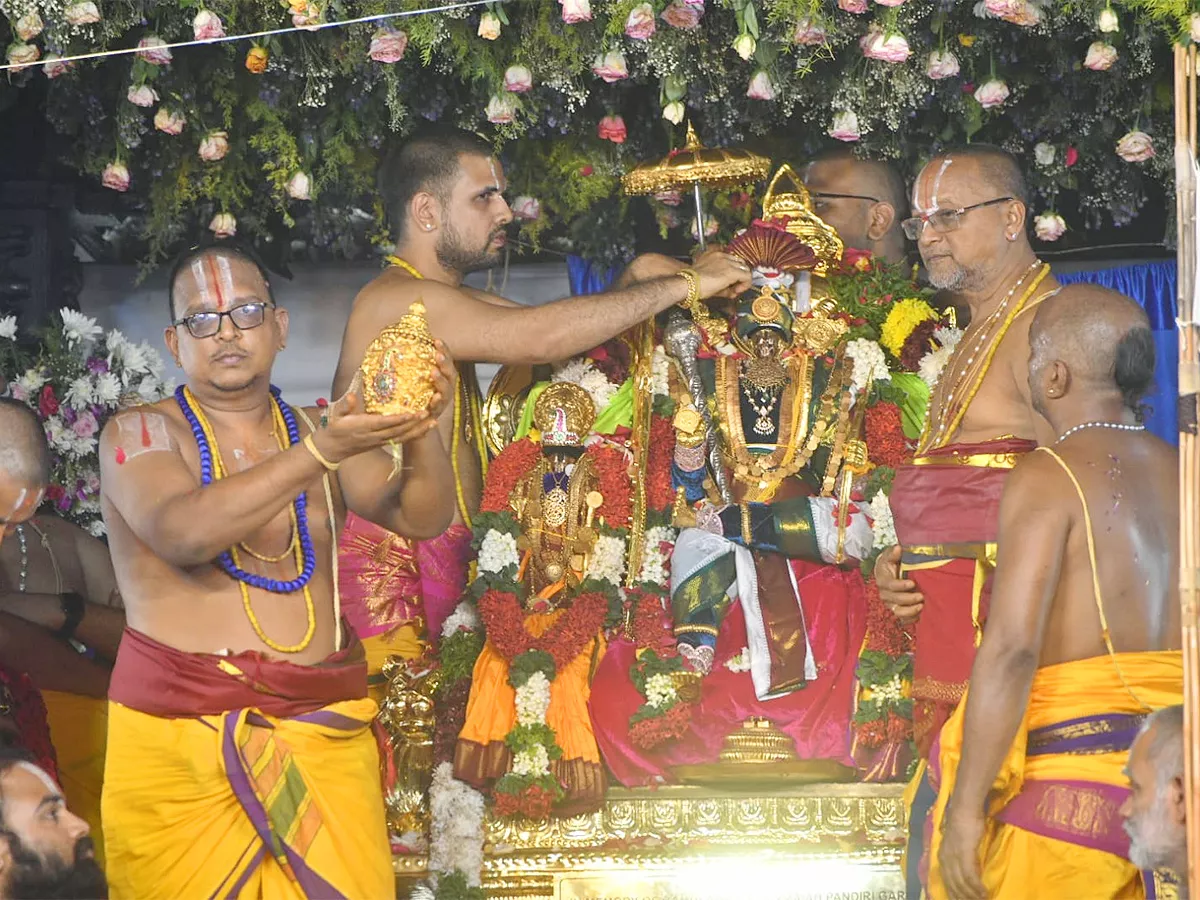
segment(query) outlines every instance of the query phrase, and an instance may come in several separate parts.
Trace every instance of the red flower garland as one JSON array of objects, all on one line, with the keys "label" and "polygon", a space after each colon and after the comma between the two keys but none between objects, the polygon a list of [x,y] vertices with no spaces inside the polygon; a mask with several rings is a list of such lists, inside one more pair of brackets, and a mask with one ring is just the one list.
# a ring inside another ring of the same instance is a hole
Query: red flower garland
[{"label": "red flower garland", "polygon": [[671,474],[671,463],[674,455],[675,439],[673,422],[664,416],[654,416],[651,422],[647,480],[646,487],[648,508],[655,511],[664,511],[670,509],[674,501],[675,497]]},{"label": "red flower garland", "polygon": [[486,513],[500,512],[508,509],[509,499],[518,482],[527,474],[542,453],[541,445],[531,440],[523,439],[510,444],[491,462],[481,500],[480,511]]},{"label": "red flower garland", "polygon": [[664,742],[682,737],[687,732],[693,710],[693,704],[680,701],[670,706],[663,715],[641,719],[630,727],[630,738],[634,745],[645,750],[651,750]]},{"label": "red flower garland", "polygon": [[492,589],[486,592],[478,602],[479,613],[485,625],[488,640],[502,657],[510,664],[519,655],[530,650],[539,650],[551,654],[557,671],[562,670],[578,656],[602,629],[608,608],[608,599],[603,593],[593,592],[577,595],[562,616],[540,637],[535,638],[524,628],[524,613],[515,594]]},{"label": "red flower garland", "polygon": [[622,449],[604,443],[597,443],[588,448],[586,452],[594,462],[597,481],[597,489],[604,499],[596,513],[597,517],[604,519],[606,525],[613,528],[628,528],[632,514],[633,506],[627,459]]},{"label": "red flower garland", "polygon": [[866,410],[864,427],[869,459],[875,464],[891,468],[895,468],[902,464],[911,456],[908,441],[903,431],[900,408],[895,404],[890,402],[879,402]]}]

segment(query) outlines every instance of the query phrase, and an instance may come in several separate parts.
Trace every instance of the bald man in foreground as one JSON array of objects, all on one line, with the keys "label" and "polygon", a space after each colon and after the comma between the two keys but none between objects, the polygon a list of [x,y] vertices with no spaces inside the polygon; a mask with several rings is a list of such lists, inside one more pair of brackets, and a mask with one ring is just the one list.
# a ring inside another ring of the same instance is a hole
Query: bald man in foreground
[{"label": "bald man in foreground", "polygon": [[1140,873],[1132,862],[1120,812],[1129,791],[1123,769],[1132,743],[1150,711],[1181,702],[1183,677],[1177,584],[1178,500],[1176,452],[1141,425],[1140,403],[1154,380],[1154,345],[1143,310],[1122,295],[1098,287],[1068,287],[1040,307],[1030,331],[1029,383],[1035,408],[1047,418],[1057,438],[1019,462],[1005,486],[1000,509],[997,573],[985,635],[972,670],[968,695],[947,723],[930,755],[930,778],[939,793],[932,817],[932,859],[927,892],[932,900],[984,898],[1106,898],[1154,896],[1155,873]]}]

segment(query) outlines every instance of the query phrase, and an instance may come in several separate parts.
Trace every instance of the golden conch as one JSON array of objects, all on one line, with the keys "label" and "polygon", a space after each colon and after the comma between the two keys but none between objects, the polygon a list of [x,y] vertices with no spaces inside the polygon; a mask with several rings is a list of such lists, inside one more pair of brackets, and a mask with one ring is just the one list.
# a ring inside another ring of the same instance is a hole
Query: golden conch
[{"label": "golden conch", "polygon": [[364,406],[367,412],[388,415],[423,412],[427,409],[435,394],[433,375],[436,368],[437,350],[427,322],[425,306],[418,300],[410,306],[409,311],[396,322],[383,330],[367,348],[362,364]]}]

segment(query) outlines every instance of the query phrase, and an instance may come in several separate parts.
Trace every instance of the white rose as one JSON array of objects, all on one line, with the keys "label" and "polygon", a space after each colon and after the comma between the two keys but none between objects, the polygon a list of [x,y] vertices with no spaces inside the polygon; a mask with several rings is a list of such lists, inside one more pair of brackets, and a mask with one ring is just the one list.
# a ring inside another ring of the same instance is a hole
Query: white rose
[{"label": "white rose", "polygon": [[732,47],[741,59],[748,61],[755,55],[757,45],[755,38],[750,33],[741,33],[733,40]]},{"label": "white rose", "polygon": [[28,42],[41,33],[44,28],[44,23],[37,11],[35,10],[22,15],[15,24],[15,30],[19,39],[24,42]]},{"label": "white rose", "polygon": [[1139,130],[1132,130],[1122,137],[1116,145],[1116,152],[1124,160],[1128,162],[1144,162],[1154,157],[1155,153],[1151,136]]},{"label": "white rose", "polygon": [[157,94],[149,85],[141,84],[142,85],[130,86],[127,93],[127,100],[132,104],[140,107],[147,108],[152,106],[157,102],[159,98]]},{"label": "white rose", "polygon": [[1056,154],[1054,146],[1044,142],[1040,142],[1034,146],[1034,154],[1038,166],[1047,167],[1053,164]]},{"label": "white rose", "polygon": [[311,184],[309,175],[303,171],[299,171],[294,174],[288,182],[286,186],[286,192],[292,199],[303,200],[309,200]]},{"label": "white rose", "polygon": [[0,338],[11,340],[15,339],[17,332],[17,320],[15,315],[10,315],[0,319]]},{"label": "white rose", "polygon": [[677,125],[682,122],[686,114],[686,110],[684,104],[680,101],[671,101],[663,108],[662,117],[672,123]]},{"label": "white rose", "polygon": [[1118,53],[1115,47],[1105,42],[1098,41],[1092,43],[1088,49],[1083,63],[1084,67],[1094,71],[1104,71],[1110,68],[1118,58]]},{"label": "white rose", "polygon": [[1048,242],[1057,241],[1067,229],[1065,221],[1061,216],[1055,213],[1045,213],[1035,217],[1035,233],[1039,240]]},{"label": "white rose", "polygon": [[223,212],[215,215],[209,224],[209,228],[217,238],[223,239],[232,237],[236,235],[237,225],[237,219],[230,213]]},{"label": "white rose", "polygon": [[1119,20],[1117,15],[1111,7],[1107,7],[1098,15],[1097,26],[1102,33],[1117,33],[1120,29]]},{"label": "white rose", "polygon": [[960,64],[955,54],[948,50],[936,50],[930,53],[927,61],[926,74],[932,80],[940,80],[958,75],[960,71]]},{"label": "white rose", "polygon": [[477,32],[478,36],[486,40],[493,41],[499,37],[501,32],[501,22],[498,16],[491,11],[487,11],[481,17]]},{"label": "white rose", "polygon": [[493,94],[487,106],[485,112],[489,121],[494,124],[506,124],[514,121],[518,107],[518,103],[515,97],[510,93]]},{"label": "white rose", "polygon": [[86,2],[78,2],[67,7],[64,12],[64,17],[68,23],[74,26],[78,26],[96,23],[102,19],[96,3],[86,0]]},{"label": "white rose", "polygon": [[991,79],[975,90],[974,96],[984,109],[1002,106],[1010,95],[1010,90],[1004,81],[1000,79]]},{"label": "white rose", "polygon": [[841,110],[834,115],[832,123],[827,133],[832,137],[841,141],[850,142],[858,141],[861,136],[860,128],[856,113],[851,110]]}]

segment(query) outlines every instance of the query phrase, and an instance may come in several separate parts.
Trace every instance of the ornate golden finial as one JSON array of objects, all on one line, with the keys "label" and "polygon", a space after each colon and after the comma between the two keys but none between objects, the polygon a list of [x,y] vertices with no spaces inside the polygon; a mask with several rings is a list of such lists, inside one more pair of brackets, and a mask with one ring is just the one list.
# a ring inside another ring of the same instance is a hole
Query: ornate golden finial
[{"label": "ornate golden finial", "polygon": [[432,377],[436,366],[437,351],[427,322],[424,304],[418,301],[410,306],[409,311],[396,322],[383,330],[367,348],[362,365],[364,406],[367,412],[382,414],[419,413],[427,409],[435,393]]},{"label": "ornate golden finial", "polygon": [[[790,165],[784,164],[776,173],[770,182],[762,200],[763,220],[784,219],[786,229],[811,248],[817,254],[817,263],[813,270],[816,275],[823,276],[840,260],[844,249],[844,244],[834,229],[822,220],[813,210],[809,192]],[[791,187],[787,192],[783,187]]]}]

